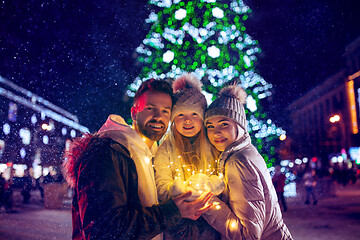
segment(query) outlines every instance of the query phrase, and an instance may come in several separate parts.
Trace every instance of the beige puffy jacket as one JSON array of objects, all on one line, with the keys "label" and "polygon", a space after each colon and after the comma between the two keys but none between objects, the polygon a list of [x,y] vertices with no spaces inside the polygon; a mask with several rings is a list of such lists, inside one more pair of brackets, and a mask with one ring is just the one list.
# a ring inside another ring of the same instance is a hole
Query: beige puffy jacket
[{"label": "beige puffy jacket", "polygon": [[214,207],[203,215],[210,225],[222,234],[222,239],[260,239],[264,240],[277,239],[292,239],[292,236],[283,221],[275,190],[268,170],[265,162],[254,146],[250,142],[250,138],[248,133],[243,139],[230,145],[221,155],[219,165],[219,171],[223,173],[225,182],[227,186],[220,199],[214,197],[214,201],[218,203],[218,207]]},{"label": "beige puffy jacket", "polygon": [[[182,181],[186,181],[189,174],[190,173],[186,173],[188,167],[186,166],[183,167],[183,163],[177,154],[175,150],[176,147],[173,135],[170,132],[159,147],[155,156],[154,161],[155,179],[158,193],[158,197],[161,202],[170,198],[169,193],[170,188],[174,182],[175,178],[181,179]],[[209,149],[208,154],[208,163],[215,168],[215,162]]]}]

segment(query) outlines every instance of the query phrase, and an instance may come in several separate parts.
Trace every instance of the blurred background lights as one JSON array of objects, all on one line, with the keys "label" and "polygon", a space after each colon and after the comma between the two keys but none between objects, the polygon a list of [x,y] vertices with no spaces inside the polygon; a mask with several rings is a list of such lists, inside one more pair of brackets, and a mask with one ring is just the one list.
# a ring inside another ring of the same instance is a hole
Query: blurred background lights
[{"label": "blurred background lights", "polygon": [[212,46],[207,49],[208,53],[209,56],[213,58],[216,58],[220,56],[220,49],[215,46]]},{"label": "blurred background lights", "polygon": [[32,124],[36,124],[37,120],[37,118],[35,114],[33,116],[32,114],[31,121]]},{"label": "blurred background lights", "polygon": [[330,117],[330,122],[333,123],[340,121],[340,116],[338,115],[333,115],[335,116]]},{"label": "blurred background lights", "polygon": [[217,7],[216,7],[212,9],[212,13],[214,17],[218,18],[222,18],[224,17],[224,13],[223,10]]},{"label": "blurred background lights", "polygon": [[24,158],[26,155],[26,150],[23,148],[21,148],[20,153],[21,158]]},{"label": "blurred background lights", "polygon": [[173,52],[169,50],[167,51],[163,54],[163,61],[167,63],[171,62],[174,58],[174,52]]},{"label": "blurred background lights", "polygon": [[285,134],[281,134],[279,138],[282,142],[283,141],[286,139],[286,135]]},{"label": "blurred background lights", "polygon": [[251,112],[255,112],[257,110],[256,101],[250,94],[246,99],[246,106]]},{"label": "blurred background lights", "polygon": [[302,160],[300,159],[295,159],[295,164],[299,164],[298,165],[302,164]]},{"label": "blurred background lights", "polygon": [[10,132],[10,125],[7,123],[6,122],[3,126],[3,131],[5,135],[8,135]]},{"label": "blurred background lights", "polygon": [[41,127],[42,127],[42,129],[47,131],[51,131],[52,129],[51,125],[49,125],[45,123],[43,123]]},{"label": "blurred background lights", "polygon": [[43,142],[44,144],[48,144],[49,142],[49,137],[46,135],[44,135],[43,138]]},{"label": "blurred background lights", "polygon": [[67,130],[64,126],[62,129],[62,134],[63,136],[67,134]]},{"label": "blurred background lights", "polygon": [[175,13],[175,19],[180,20],[184,19],[186,16],[186,10],[181,8],[182,9],[177,10]]},{"label": "blurred background lights", "polygon": [[21,136],[22,142],[23,144],[28,145],[30,144],[31,137],[31,133],[29,129],[25,128],[21,128],[19,132],[20,138]]},{"label": "blurred background lights", "polygon": [[73,128],[70,133],[70,136],[73,138],[77,137],[76,136],[76,132]]}]

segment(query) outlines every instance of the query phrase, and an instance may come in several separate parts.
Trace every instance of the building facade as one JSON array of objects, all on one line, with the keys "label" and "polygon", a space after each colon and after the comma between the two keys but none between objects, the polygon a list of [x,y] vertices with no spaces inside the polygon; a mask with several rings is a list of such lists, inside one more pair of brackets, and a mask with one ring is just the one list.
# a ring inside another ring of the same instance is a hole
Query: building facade
[{"label": "building facade", "polygon": [[74,115],[8,80],[0,77],[0,172],[6,178],[10,178],[13,174],[21,176],[24,172],[31,170],[35,178],[43,175],[44,169],[53,168],[57,168],[61,165],[63,152],[70,138],[81,136],[84,132],[90,132],[87,128],[79,124],[78,118]]},{"label": "building facade", "polygon": [[[360,139],[359,128],[360,120],[359,116],[360,110],[360,38],[347,46],[345,52],[346,66],[341,70],[332,76],[328,78],[321,84],[317,86],[304,95],[289,106],[292,123],[292,129],[289,133],[290,139],[292,140],[291,151],[296,159],[305,157],[311,159],[315,162],[319,160],[319,164],[325,166],[330,165],[333,157],[352,158],[355,162],[356,154],[360,154],[359,148],[360,144]],[[360,156],[358,162],[360,163]]]}]

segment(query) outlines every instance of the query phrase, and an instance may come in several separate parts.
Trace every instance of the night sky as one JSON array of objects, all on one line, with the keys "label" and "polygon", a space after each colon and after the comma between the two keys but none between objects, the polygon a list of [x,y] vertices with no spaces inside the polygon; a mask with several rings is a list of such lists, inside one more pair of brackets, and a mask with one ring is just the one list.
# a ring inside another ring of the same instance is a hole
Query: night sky
[{"label": "night sky", "polygon": [[[133,57],[135,49],[145,37],[150,26],[144,24],[150,10],[145,1],[96,1],[92,0],[82,1],[46,1],[2,0],[0,4],[0,75],[65,109],[78,116],[81,124],[87,126],[92,132],[97,130],[112,112],[128,117],[130,111],[128,103],[123,102],[123,94],[127,86],[140,72]],[[259,47],[263,50],[256,65],[260,74],[265,80],[273,84],[274,92],[269,110],[275,122],[287,129],[286,106],[335,73],[344,66],[343,54],[346,46],[360,36],[360,17],[358,0],[307,0],[303,1],[287,0],[260,1],[256,0],[244,0],[253,11],[246,23],[248,33],[259,42]]]}]

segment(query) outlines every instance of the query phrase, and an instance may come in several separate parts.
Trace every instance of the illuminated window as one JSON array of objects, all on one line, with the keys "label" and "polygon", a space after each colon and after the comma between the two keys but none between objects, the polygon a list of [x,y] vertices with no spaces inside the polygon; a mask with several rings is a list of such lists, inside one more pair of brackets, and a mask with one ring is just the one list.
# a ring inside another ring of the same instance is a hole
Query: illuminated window
[{"label": "illuminated window", "polygon": [[22,139],[22,143],[26,145],[29,145],[31,140],[31,133],[29,129],[25,128],[21,128],[19,132],[19,134]]},{"label": "illuminated window", "polygon": [[67,134],[67,130],[64,126],[62,129],[62,135],[65,136]]},{"label": "illuminated window", "polygon": [[24,158],[26,155],[26,150],[23,148],[21,148],[20,153],[21,158]]},{"label": "illuminated window", "polygon": [[70,133],[70,136],[73,138],[77,137],[76,136],[76,132],[73,128]]},{"label": "illuminated window", "polygon": [[7,123],[6,122],[3,126],[3,131],[5,135],[8,135],[10,133],[10,129],[11,129],[9,124]]},{"label": "illuminated window", "polygon": [[16,122],[17,118],[17,104],[16,104],[12,102],[10,102],[9,105],[8,117],[9,121]]},{"label": "illuminated window", "polygon": [[34,126],[37,122],[37,118],[35,114],[34,115],[33,114],[31,118],[31,122]]},{"label": "illuminated window", "polygon": [[44,135],[43,138],[43,142],[44,144],[48,144],[49,142],[49,137],[46,135]]}]

